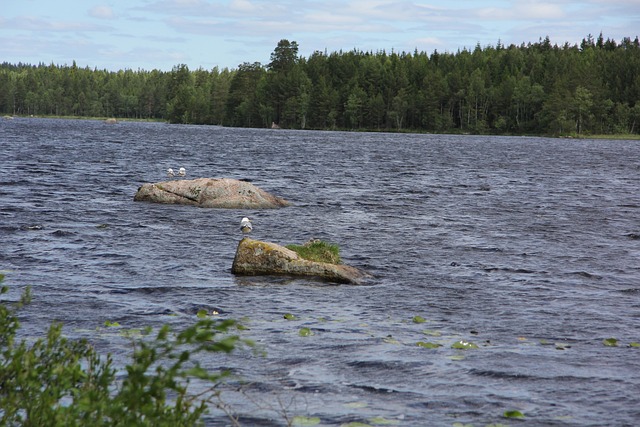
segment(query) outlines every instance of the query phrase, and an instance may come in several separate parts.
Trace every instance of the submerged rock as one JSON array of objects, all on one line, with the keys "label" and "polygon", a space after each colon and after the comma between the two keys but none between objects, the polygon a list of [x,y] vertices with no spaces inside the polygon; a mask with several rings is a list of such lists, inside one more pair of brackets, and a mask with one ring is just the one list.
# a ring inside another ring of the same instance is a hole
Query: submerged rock
[{"label": "submerged rock", "polygon": [[192,205],[211,208],[248,209],[263,209],[284,207],[291,205],[288,201],[273,195],[248,182],[227,178],[199,178],[191,180],[172,180],[156,183],[148,183],[141,185],[134,197],[134,201],[143,201],[156,203]]},{"label": "submerged rock", "polygon": [[239,243],[233,263],[232,272],[239,275],[287,275],[317,277],[331,281],[360,285],[373,276],[362,270],[348,265],[309,261],[302,258],[295,252],[282,246],[273,243],[256,240],[245,237]]}]

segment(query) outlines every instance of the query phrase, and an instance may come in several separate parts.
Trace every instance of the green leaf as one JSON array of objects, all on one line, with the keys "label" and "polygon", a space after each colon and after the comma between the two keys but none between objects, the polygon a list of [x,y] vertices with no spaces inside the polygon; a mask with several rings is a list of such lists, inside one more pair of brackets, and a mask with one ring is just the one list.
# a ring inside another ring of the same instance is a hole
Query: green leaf
[{"label": "green leaf", "polygon": [[612,347],[617,347],[618,345],[618,340],[614,338],[610,338],[603,340],[604,347],[605,346]]},{"label": "green leaf", "polygon": [[197,312],[197,317],[203,319],[201,318],[206,318],[208,314],[207,311],[208,310],[202,309]]},{"label": "green leaf", "polygon": [[303,337],[307,337],[313,335],[313,333],[310,328],[304,327],[299,330],[299,336]]},{"label": "green leaf", "polygon": [[462,341],[462,340],[452,344],[451,348],[456,349],[466,350],[473,349],[478,349],[479,347],[475,344],[470,342]]},{"label": "green leaf", "polygon": [[636,342],[632,342],[628,345],[631,347],[638,348],[640,347],[640,343]]},{"label": "green leaf", "polygon": [[503,415],[507,418],[516,418],[520,419],[525,418],[524,414],[522,412],[515,410],[511,410],[509,411],[505,411]]},{"label": "green leaf", "polygon": [[418,343],[417,341],[417,346],[424,348],[433,349],[438,348],[443,346],[441,344],[428,342],[419,341]]},{"label": "green leaf", "polygon": [[433,330],[424,330],[422,333],[426,335],[431,336],[437,337],[441,336],[441,332]]},{"label": "green leaf", "polygon": [[287,313],[283,315],[284,319],[289,320],[296,320],[296,316],[290,313]]},{"label": "green leaf", "polygon": [[107,327],[120,327],[121,325],[116,321],[117,322],[112,322],[107,320],[107,321],[104,322],[104,326]]},{"label": "green leaf", "polygon": [[427,322],[426,321],[426,319],[422,317],[417,315],[418,316],[414,316],[412,320],[413,320],[414,323],[418,323],[418,324]]}]

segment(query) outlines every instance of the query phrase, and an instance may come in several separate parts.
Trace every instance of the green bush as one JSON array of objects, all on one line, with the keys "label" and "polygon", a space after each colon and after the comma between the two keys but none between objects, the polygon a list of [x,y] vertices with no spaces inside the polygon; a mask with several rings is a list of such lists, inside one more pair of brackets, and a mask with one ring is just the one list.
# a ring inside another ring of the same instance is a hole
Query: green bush
[{"label": "green bush", "polygon": [[290,244],[285,247],[294,251],[301,257],[307,260],[318,262],[324,262],[334,264],[340,264],[341,262],[338,245],[329,243],[321,240],[313,239],[302,245],[298,245]]},{"label": "green bush", "polygon": [[[87,340],[70,340],[62,336],[62,324],[51,324],[45,338],[39,338],[29,344],[24,340],[17,342],[16,334],[20,326],[15,312],[31,298],[27,289],[20,302],[11,306],[0,301],[0,425],[5,426],[189,426],[198,425],[211,404],[215,405],[219,396],[216,386],[229,374],[225,371],[208,372],[193,357],[203,353],[217,352],[230,353],[241,343],[252,344],[228,333],[238,325],[232,320],[199,319],[194,325],[176,333],[168,326],[164,326],[152,337],[150,328],[146,330],[146,335],[135,341],[131,364],[126,365],[126,377],[117,380],[111,356],[101,357]],[[207,384],[196,395],[190,394],[188,388],[192,379],[202,380]],[[7,287],[2,287],[2,294],[7,293]],[[5,278],[0,274],[0,283]]]}]

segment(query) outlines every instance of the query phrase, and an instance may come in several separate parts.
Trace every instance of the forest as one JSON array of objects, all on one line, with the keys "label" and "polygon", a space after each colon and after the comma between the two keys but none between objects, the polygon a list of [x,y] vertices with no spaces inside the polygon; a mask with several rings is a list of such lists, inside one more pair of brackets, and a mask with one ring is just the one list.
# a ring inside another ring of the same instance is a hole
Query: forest
[{"label": "forest", "polygon": [[243,63],[234,69],[190,70],[186,64],[175,65],[171,71],[125,69],[116,72],[72,65],[0,63],[0,115],[37,116],[62,116],[159,120],[172,123],[217,125],[239,127],[276,127],[294,129],[310,129],[523,135],[569,135],[640,134],[640,43],[637,36],[617,42],[600,34],[597,38],[589,35],[578,44],[553,45],[548,37],[533,43],[505,46],[501,44],[459,50],[455,53],[389,52],[340,51],[331,53],[316,51],[307,58],[300,56],[298,42],[282,39],[271,54],[269,64]]}]

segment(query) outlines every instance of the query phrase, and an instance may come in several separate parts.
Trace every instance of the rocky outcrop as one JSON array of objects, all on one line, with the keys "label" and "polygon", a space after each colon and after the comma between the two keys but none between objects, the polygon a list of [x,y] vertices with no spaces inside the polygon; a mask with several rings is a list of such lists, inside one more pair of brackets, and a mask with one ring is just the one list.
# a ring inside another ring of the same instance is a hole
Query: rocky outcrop
[{"label": "rocky outcrop", "polygon": [[359,285],[365,284],[366,280],[374,277],[364,271],[348,265],[308,261],[302,258],[295,252],[277,244],[256,240],[245,237],[239,243],[232,267],[232,273],[240,275],[287,275],[317,277],[330,281]]},{"label": "rocky outcrop", "polygon": [[226,178],[215,179],[211,178],[200,178],[191,180],[177,179],[163,182],[143,184],[138,190],[134,197],[134,201],[142,201],[158,203],[192,205],[209,208],[250,209],[263,209],[285,207],[291,204],[287,201],[273,195],[248,182]]}]

